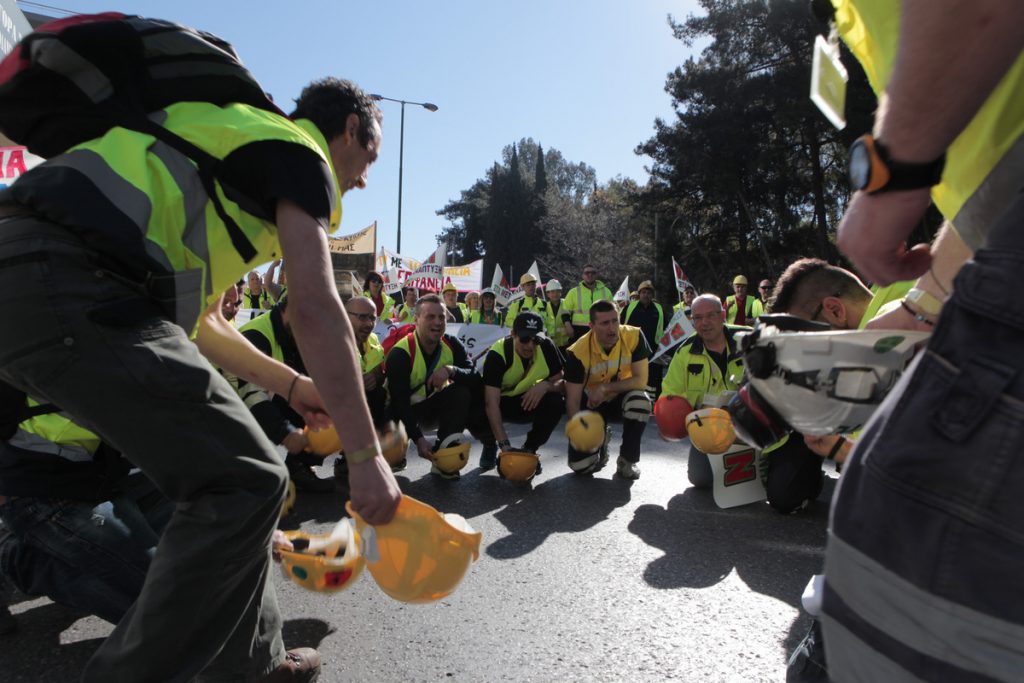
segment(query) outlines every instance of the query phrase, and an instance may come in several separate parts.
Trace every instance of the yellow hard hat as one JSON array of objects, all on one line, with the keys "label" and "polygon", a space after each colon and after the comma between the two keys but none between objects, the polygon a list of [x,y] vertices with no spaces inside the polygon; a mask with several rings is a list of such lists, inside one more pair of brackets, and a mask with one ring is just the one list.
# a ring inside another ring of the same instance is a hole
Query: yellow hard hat
[{"label": "yellow hard hat", "polygon": [[733,281],[733,285],[741,284],[742,285],[747,285],[748,283],[747,278],[742,275],[736,275]]},{"label": "yellow hard hat", "polygon": [[464,438],[462,434],[452,434],[442,441],[438,450],[433,453],[433,461],[435,466],[445,474],[455,474],[465,467],[469,462],[470,442]]},{"label": "yellow hard hat", "polygon": [[528,482],[535,476],[539,459],[536,454],[523,451],[508,450],[500,453],[497,466],[500,477],[516,482]]},{"label": "yellow hard hat", "polygon": [[333,425],[318,431],[311,431],[307,425],[304,429],[309,445],[307,450],[316,455],[325,457],[333,453],[343,450],[343,446],[335,428]]},{"label": "yellow hard hat", "polygon": [[574,449],[583,452],[595,451],[604,443],[605,433],[605,423],[603,418],[599,413],[592,411],[579,411],[566,423],[565,433],[570,443]]},{"label": "yellow hard hat", "polygon": [[286,497],[281,509],[280,517],[285,517],[292,511],[297,497],[297,489],[295,483],[289,479]]},{"label": "yellow hard hat", "polygon": [[366,563],[359,547],[360,539],[352,521],[347,519],[330,534],[322,535],[312,535],[299,531],[286,531],[285,536],[292,542],[296,549],[292,551],[280,550],[282,570],[289,579],[306,589],[319,592],[336,592],[351,586],[360,575]]},{"label": "yellow hard hat", "polygon": [[367,564],[370,573],[381,590],[394,599],[409,603],[428,603],[441,599],[452,593],[462,580],[472,562],[478,558],[482,534],[473,530],[462,516],[441,513],[434,508],[408,496],[402,496],[392,521],[382,526],[370,527],[353,510],[349,502],[346,507],[355,520],[357,530],[363,539]]},{"label": "yellow hard hat", "polygon": [[736,440],[736,436],[729,413],[721,408],[707,408],[691,412],[686,419],[687,431],[692,444],[700,451],[707,454],[721,454],[730,448]]},{"label": "yellow hard hat", "polygon": [[409,440],[403,423],[400,420],[392,431],[383,435],[380,441],[383,456],[390,466],[396,466],[406,459]]}]

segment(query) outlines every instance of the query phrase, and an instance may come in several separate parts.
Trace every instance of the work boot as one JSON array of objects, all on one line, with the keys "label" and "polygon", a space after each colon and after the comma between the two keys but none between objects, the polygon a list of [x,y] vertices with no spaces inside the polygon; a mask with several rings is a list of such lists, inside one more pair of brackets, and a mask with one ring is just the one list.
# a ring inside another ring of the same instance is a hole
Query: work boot
[{"label": "work boot", "polygon": [[321,658],[317,650],[310,648],[298,648],[286,652],[284,661],[275,669],[259,680],[262,683],[311,683],[319,678],[321,670]]},{"label": "work boot", "polygon": [[640,477],[640,469],[637,463],[634,463],[627,460],[620,456],[617,460],[617,469],[616,474],[621,477],[626,479],[635,480]]},{"label": "work boot", "polygon": [[483,471],[488,471],[495,468],[497,464],[497,443],[492,443],[483,445],[478,467]]},{"label": "work boot", "polygon": [[296,485],[297,491],[320,493],[324,493],[333,492],[335,487],[333,479],[322,479],[313,471],[311,467],[302,463],[295,459],[289,458],[286,463],[290,478]]}]

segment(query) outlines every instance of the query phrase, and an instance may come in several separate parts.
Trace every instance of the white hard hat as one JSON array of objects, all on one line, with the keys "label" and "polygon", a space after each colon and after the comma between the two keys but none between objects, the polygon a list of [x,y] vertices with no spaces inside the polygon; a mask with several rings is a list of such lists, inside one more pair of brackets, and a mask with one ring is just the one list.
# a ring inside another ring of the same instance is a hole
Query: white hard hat
[{"label": "white hard hat", "polygon": [[545,286],[545,291],[562,291],[562,287],[560,283],[557,279],[550,279]]}]

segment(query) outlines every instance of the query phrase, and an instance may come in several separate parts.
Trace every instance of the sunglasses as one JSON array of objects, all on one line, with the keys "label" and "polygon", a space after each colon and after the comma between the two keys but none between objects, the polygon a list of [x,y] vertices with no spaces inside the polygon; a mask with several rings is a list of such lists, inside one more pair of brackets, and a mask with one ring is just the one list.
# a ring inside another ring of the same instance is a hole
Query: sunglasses
[{"label": "sunglasses", "polygon": [[375,323],[378,317],[374,314],[368,314],[360,313],[348,312],[348,315],[357,318],[361,322],[368,322]]},{"label": "sunglasses", "polygon": [[583,271],[583,275],[596,275],[597,273],[597,271]]},{"label": "sunglasses", "polygon": [[537,342],[536,337],[531,335],[518,335],[519,341],[523,344],[532,344]]}]

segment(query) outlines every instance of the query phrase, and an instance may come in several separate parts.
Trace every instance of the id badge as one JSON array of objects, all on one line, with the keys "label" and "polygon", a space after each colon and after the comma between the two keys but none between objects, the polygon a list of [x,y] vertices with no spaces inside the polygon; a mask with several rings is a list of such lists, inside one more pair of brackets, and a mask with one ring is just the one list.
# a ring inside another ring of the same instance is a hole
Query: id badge
[{"label": "id badge", "polygon": [[836,128],[841,130],[846,127],[845,110],[845,102],[848,74],[840,59],[838,45],[834,45],[819,34],[814,43],[810,98]]}]

